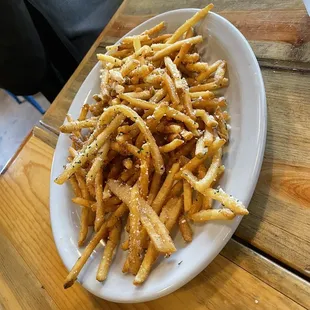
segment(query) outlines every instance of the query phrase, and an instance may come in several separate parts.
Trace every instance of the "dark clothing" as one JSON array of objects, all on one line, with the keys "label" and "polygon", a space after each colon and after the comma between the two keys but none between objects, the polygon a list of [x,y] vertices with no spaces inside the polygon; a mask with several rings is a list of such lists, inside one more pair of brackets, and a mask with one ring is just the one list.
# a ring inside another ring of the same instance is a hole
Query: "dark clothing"
[{"label": "dark clothing", "polygon": [[92,44],[118,8],[122,0],[24,0],[0,0],[0,87],[10,91],[16,95],[30,95],[40,91],[51,101],[53,100],[71,75]]}]

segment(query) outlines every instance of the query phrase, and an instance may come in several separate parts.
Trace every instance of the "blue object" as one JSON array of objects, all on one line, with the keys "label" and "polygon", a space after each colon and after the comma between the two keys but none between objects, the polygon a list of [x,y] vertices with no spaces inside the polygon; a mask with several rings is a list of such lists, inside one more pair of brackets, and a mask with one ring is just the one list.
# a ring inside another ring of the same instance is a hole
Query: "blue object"
[{"label": "blue object", "polygon": [[[45,111],[41,106],[33,97],[34,96],[21,96],[27,101],[34,107],[42,114],[46,113],[45,112]],[[9,91],[6,90],[7,93],[19,104],[23,103],[22,102],[17,96]]]}]

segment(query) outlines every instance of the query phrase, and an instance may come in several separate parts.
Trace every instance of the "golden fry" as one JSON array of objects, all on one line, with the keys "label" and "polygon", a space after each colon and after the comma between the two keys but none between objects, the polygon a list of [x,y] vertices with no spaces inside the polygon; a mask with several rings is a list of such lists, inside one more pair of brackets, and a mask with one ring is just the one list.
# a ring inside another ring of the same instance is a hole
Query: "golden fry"
[{"label": "golden fry", "polygon": [[120,71],[123,77],[127,76],[130,72],[132,72],[135,68],[139,66],[140,62],[138,60],[134,59],[130,59],[122,66]]},{"label": "golden fry", "polygon": [[195,222],[203,222],[213,220],[230,220],[234,218],[236,216],[235,215],[230,209],[224,208],[222,209],[214,209],[202,210],[197,213],[190,215],[190,219],[194,221]]},{"label": "golden fry", "polygon": [[184,241],[188,243],[192,241],[193,233],[191,228],[186,217],[183,215],[182,214],[179,218],[178,222],[180,231],[181,231],[182,236],[184,240]]},{"label": "golden fry", "polygon": [[168,254],[172,253],[176,251],[175,247],[167,230],[158,217],[156,213],[139,194],[138,191],[134,191],[135,196],[131,198],[131,190],[129,186],[121,183],[115,180],[108,180],[108,185],[113,193],[119,197],[122,201],[128,205],[132,205],[134,200],[135,201],[134,205],[138,207],[140,219],[143,225],[154,244],[155,248],[160,252]]},{"label": "golden fry", "polygon": [[169,75],[166,73],[164,73],[163,77],[162,75],[163,82],[165,86],[173,104],[172,105],[173,108],[175,108],[179,105],[180,101],[177,91],[173,82]]},{"label": "golden fry", "polygon": [[192,45],[191,43],[186,43],[184,44],[183,44],[174,60],[174,64],[177,66],[179,66],[183,60],[185,56],[188,52]]},{"label": "golden fry", "polygon": [[170,152],[174,150],[180,146],[184,143],[184,141],[180,139],[174,139],[174,140],[167,144],[163,146],[159,147],[159,150],[162,152],[166,153]]},{"label": "golden fry", "polygon": [[142,31],[142,34],[149,35],[149,36],[161,31],[162,30],[165,28],[165,24],[166,23],[162,22],[158,24],[152,28],[149,29],[144,31],[143,33]]},{"label": "golden fry", "polygon": [[186,32],[198,22],[205,17],[208,13],[214,6],[212,3],[207,6],[199,11],[192,17],[186,21],[183,25],[178,28],[172,36],[172,37],[167,40],[167,43],[171,43],[170,44],[175,42]]},{"label": "golden fry", "polygon": [[85,163],[87,162],[89,157],[93,155],[106,141],[110,136],[121,124],[125,120],[125,116],[121,115],[117,115],[111,122],[98,136],[92,143],[79,152],[79,154],[74,158],[72,162],[68,164],[63,172],[60,176],[55,179],[55,183],[59,184],[63,184],[73,173]]},{"label": "golden fry", "polygon": [[96,118],[94,119],[90,119],[79,121],[75,121],[69,122],[61,126],[60,127],[60,131],[63,133],[71,133],[75,131],[80,130],[83,128],[92,128],[96,126],[97,124],[98,119]]},{"label": "golden fry", "polygon": [[205,190],[203,194],[213,199],[218,201],[222,204],[227,208],[234,212],[235,214],[246,215],[249,213],[248,211],[243,204],[239,200],[224,192],[221,188],[217,189],[213,189],[209,188]]},{"label": "golden fry", "polygon": [[115,249],[119,242],[121,233],[121,225],[119,220],[112,230],[109,235],[109,238],[106,244],[104,251],[103,256],[97,271],[96,279],[101,282],[105,280],[107,277],[108,273],[113,257],[113,255],[115,251]]},{"label": "golden fry", "polygon": [[[165,57],[164,60],[165,65],[167,69],[170,73],[171,76],[173,77],[176,89],[179,90],[184,88],[184,85],[181,79],[182,79],[181,74],[177,68],[177,67],[172,61],[170,57]],[[171,95],[170,96],[171,98]]]},{"label": "golden fry", "polygon": [[98,61],[99,60],[103,62],[108,62],[116,66],[120,66],[122,65],[122,61],[121,60],[116,58],[112,56],[101,54],[97,54]]},{"label": "golden fry", "polygon": [[161,179],[161,175],[155,172],[154,173],[151,184],[150,190],[147,201],[151,206],[154,200],[157,195],[160,188]]},{"label": "golden fry", "polygon": [[179,41],[167,46],[167,47],[162,49],[155,53],[156,54],[152,57],[151,58],[152,61],[155,61],[167,56],[173,52],[179,50],[182,46],[184,44],[188,43],[194,45],[202,42],[202,36],[196,36],[191,38]]},{"label": "golden fry", "polygon": [[[176,222],[179,215],[181,211],[182,203],[182,198],[172,198],[165,206],[160,214],[160,218],[161,222],[165,224],[166,230],[170,232]],[[151,242],[141,265],[139,271],[134,280],[134,285],[140,285],[145,281],[149,274],[152,266],[159,254],[158,250],[153,242]]]},{"label": "golden fry", "polygon": [[97,202],[94,201],[85,199],[81,197],[74,197],[73,199],[72,197],[72,202],[83,207],[89,208],[93,207],[91,206]]}]

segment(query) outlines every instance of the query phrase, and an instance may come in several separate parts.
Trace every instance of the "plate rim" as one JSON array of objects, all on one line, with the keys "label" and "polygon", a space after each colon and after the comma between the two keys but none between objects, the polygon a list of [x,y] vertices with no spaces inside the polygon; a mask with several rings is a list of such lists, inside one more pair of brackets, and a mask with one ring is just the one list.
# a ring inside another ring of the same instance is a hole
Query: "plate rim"
[{"label": "plate rim", "polygon": [[[242,33],[230,22],[219,14],[212,12],[207,13],[213,15],[218,18],[234,31],[242,40],[251,56],[253,64],[257,73],[259,87],[260,99],[258,122],[259,136],[257,148],[255,166],[253,169],[253,179],[250,186],[247,191],[250,203],[259,178],[264,156],[267,134],[267,105],[265,88],[261,70],[256,57],[249,43]],[[196,268],[193,268],[190,277],[186,277],[170,286],[157,292],[153,292],[139,297],[134,300],[130,299],[111,298],[108,296],[104,296],[93,289],[86,283],[80,283],[86,290],[98,297],[108,301],[120,303],[136,303],[154,300],[172,293],[190,281],[206,268],[220,252],[231,238],[233,234],[239,225],[243,216],[238,216],[231,228],[230,232],[226,235],[218,249],[210,256],[210,262],[205,264],[198,265]],[[196,8],[184,8],[167,11],[150,18],[135,27],[118,40],[115,44],[119,43],[124,38],[127,36],[138,27],[145,25],[154,19],[169,13],[174,13],[188,11],[195,13],[201,9]],[[69,268],[62,258],[61,251],[61,246],[57,241],[56,232],[54,231],[55,227],[52,214],[52,202],[53,198],[50,194],[50,221],[53,237],[56,248],[62,262],[69,272]],[[50,193],[52,192],[52,186],[55,186],[53,178],[53,174],[56,152],[59,141],[59,138],[62,133],[60,133],[58,139],[55,149],[51,166],[50,185]],[[94,69],[98,66],[99,62],[97,62],[88,74],[76,93],[69,108],[70,109],[74,100],[80,91],[80,90],[91,74]]]}]

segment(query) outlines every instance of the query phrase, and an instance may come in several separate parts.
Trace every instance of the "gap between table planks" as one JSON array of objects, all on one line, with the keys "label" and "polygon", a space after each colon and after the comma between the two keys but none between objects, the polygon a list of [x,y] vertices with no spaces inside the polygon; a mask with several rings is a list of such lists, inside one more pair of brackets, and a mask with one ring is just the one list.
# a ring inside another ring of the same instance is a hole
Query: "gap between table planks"
[{"label": "gap between table planks", "polygon": [[[53,153],[54,149],[36,137],[31,137],[27,142],[4,176],[0,176],[0,210],[2,215],[0,219],[1,234],[0,243],[1,247],[0,262],[1,271],[0,276],[0,291],[1,305],[6,309],[18,309],[18,304],[21,309],[41,309],[43,304],[47,309],[100,309],[104,307],[108,309],[166,309],[176,308],[189,309],[198,309],[202,307],[209,309],[249,309],[255,306],[259,309],[275,308],[284,309],[299,309],[310,308],[310,302],[309,297],[310,287],[309,283],[250,249],[233,240],[229,241],[227,245],[211,264],[199,275],[185,286],[174,293],[154,301],[133,305],[116,304],[102,300],[90,294],[78,284],[67,290],[63,289],[62,284],[67,272],[62,264],[55,247],[51,231],[49,219],[49,183],[50,171]],[[20,280],[22,274],[27,276]],[[20,287],[15,287],[19,283]]]}]

